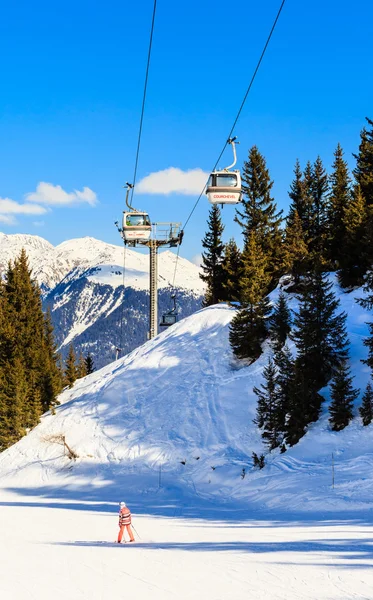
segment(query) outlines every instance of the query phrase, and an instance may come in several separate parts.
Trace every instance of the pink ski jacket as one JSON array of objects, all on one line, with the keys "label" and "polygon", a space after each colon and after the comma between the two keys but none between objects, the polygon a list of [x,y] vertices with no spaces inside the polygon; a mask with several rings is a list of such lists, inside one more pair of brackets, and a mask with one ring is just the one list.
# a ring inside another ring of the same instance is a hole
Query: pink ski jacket
[{"label": "pink ski jacket", "polygon": [[121,526],[130,525],[131,523],[131,513],[128,507],[123,507],[119,512],[119,524],[120,528]]}]

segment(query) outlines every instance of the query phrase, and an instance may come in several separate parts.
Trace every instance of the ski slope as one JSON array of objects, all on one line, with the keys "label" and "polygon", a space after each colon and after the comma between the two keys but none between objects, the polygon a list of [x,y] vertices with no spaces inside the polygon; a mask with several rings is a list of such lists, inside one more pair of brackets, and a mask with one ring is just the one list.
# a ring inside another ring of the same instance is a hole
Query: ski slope
[{"label": "ski slope", "polygon": [[[10,565],[0,579],[0,595],[5,598],[128,598],[177,598],[298,600],[309,599],[372,599],[373,591],[372,493],[373,489],[373,425],[364,428],[358,415],[342,433],[331,432],[328,426],[328,390],[324,390],[325,402],[322,417],[295,447],[282,454],[275,452],[266,456],[267,466],[260,472],[251,467],[251,451],[266,452],[254,423],[256,398],[251,389],[261,384],[263,368],[271,351],[268,345],[259,361],[243,368],[232,359],[228,340],[229,325],[235,309],[220,304],[190,316],[124,358],[77,382],[72,390],[65,390],[55,415],[45,415],[40,425],[0,456],[1,493],[0,520],[3,535],[2,564]],[[336,285],[342,308],[347,312],[355,386],[364,389],[370,373],[359,360],[367,355],[362,341],[367,332],[368,315],[354,300],[363,293],[342,294]],[[134,524],[141,537],[136,544],[114,545],[117,529],[117,502],[125,500],[134,513]],[[79,458],[70,460],[56,441],[62,434]],[[334,488],[332,482],[332,460],[334,460]],[[361,397],[356,402],[356,416]]]}]

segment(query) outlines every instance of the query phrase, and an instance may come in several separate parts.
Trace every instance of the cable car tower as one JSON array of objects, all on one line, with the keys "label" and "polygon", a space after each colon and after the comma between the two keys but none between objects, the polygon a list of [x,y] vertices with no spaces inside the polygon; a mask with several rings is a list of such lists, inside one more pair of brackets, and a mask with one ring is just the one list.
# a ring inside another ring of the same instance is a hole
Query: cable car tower
[{"label": "cable car tower", "polygon": [[[171,248],[179,246],[182,242],[183,236],[183,231],[180,223],[165,222],[151,223],[147,213],[134,209],[129,202],[129,193],[133,186],[132,184],[126,183],[127,188],[126,195],[126,200],[127,210],[123,211],[122,227],[118,229],[124,242],[125,246],[135,247],[140,246],[149,248],[150,262],[150,281],[149,285],[150,295],[150,305],[149,328],[148,338],[151,339],[157,335],[158,331],[158,248]],[[176,320],[176,303],[174,309],[171,311],[173,316],[165,326],[173,324]],[[161,326],[165,318],[162,317]]]}]

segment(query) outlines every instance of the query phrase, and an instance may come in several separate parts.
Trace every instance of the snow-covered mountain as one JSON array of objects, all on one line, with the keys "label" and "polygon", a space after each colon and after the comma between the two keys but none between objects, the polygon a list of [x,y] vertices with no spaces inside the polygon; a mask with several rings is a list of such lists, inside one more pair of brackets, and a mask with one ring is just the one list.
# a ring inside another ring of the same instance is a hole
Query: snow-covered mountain
[{"label": "snow-covered mountain", "polygon": [[[76,351],[92,352],[96,366],[100,367],[114,359],[118,346],[124,355],[143,343],[147,339],[148,321],[149,256],[146,250],[134,250],[110,244],[88,237],[66,241],[55,247],[40,237],[20,234],[12,235],[0,234],[0,271],[25,248],[34,275],[44,293],[44,306],[50,308],[58,345],[63,355],[67,353],[68,345],[73,342]],[[181,315],[186,316],[200,308],[204,286],[199,276],[199,267],[168,250],[160,252],[158,277],[160,313],[171,309],[171,286],[175,283],[178,308]]]}]

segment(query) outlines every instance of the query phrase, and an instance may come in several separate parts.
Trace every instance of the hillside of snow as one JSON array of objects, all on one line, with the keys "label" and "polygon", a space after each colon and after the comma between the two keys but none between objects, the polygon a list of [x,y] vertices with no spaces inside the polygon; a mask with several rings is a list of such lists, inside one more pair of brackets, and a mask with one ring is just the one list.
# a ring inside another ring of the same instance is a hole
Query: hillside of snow
[{"label": "hillside of snow", "polygon": [[[258,361],[247,367],[239,367],[232,358],[228,338],[229,324],[235,310],[223,304],[199,311],[124,358],[77,382],[73,389],[64,392],[56,415],[46,415],[39,426],[12,448],[0,456],[0,471],[5,487],[16,489],[27,481],[33,487],[45,486],[51,495],[70,485],[79,494],[87,485],[90,499],[110,498],[113,492],[112,482],[131,477],[131,499],[158,488],[160,476],[165,488],[176,488],[182,493],[204,498],[235,500],[258,509],[297,510],[315,510],[321,500],[325,510],[370,508],[373,482],[373,447],[372,426],[363,427],[358,415],[342,433],[331,432],[328,423],[328,389],[324,391],[324,412],[318,423],[313,424],[299,443],[284,454],[276,452],[267,455],[267,467],[261,471],[252,469],[251,452],[265,452],[258,429],[253,423],[257,402],[252,388],[261,384],[263,370],[271,350],[269,345]],[[370,316],[354,301],[359,291],[349,294],[339,293],[342,309],[348,313],[348,330],[351,343],[351,363],[356,385],[363,392],[369,376],[368,368],[360,362],[367,354],[362,340],[368,333],[366,323]],[[61,455],[61,448],[47,440],[62,433],[80,457],[66,469],[69,461]],[[336,474],[335,487],[331,487],[332,452],[334,456]],[[292,297],[289,305],[294,309],[297,301]],[[271,296],[276,299],[277,289]]]},{"label": "hillside of snow", "polygon": [[[247,368],[233,362],[228,341],[229,324],[235,309],[220,304],[194,313],[127,356],[81,380],[62,394],[55,415],[46,414],[39,425],[24,438],[0,455],[0,523],[2,534],[0,562],[4,567],[0,581],[0,596],[9,600],[32,598],[39,600],[123,600],[130,597],[140,600],[190,599],[223,600],[371,600],[373,585],[372,519],[373,467],[373,424],[364,428],[357,414],[360,398],[356,402],[354,420],[343,432],[330,432],[327,419],[328,390],[324,390],[325,402],[321,419],[311,426],[299,443],[285,453],[266,453],[266,467],[260,471],[252,469],[251,452],[266,452],[253,420],[257,404],[252,386],[259,385],[271,348],[267,345],[261,358]],[[368,316],[354,301],[362,292],[343,294],[337,288],[343,309],[347,311],[354,383],[364,389],[369,373],[360,360],[367,355],[362,342],[367,333]],[[118,501],[126,501],[132,512],[136,543],[116,544]],[[70,458],[60,441],[64,439],[77,458]],[[332,484],[332,459],[336,468]],[[294,297],[289,304],[296,308]]]}]

